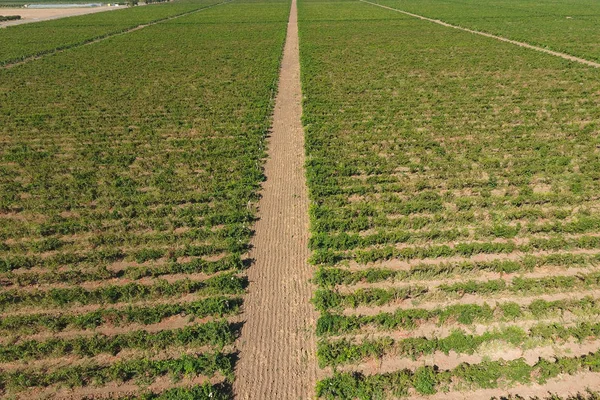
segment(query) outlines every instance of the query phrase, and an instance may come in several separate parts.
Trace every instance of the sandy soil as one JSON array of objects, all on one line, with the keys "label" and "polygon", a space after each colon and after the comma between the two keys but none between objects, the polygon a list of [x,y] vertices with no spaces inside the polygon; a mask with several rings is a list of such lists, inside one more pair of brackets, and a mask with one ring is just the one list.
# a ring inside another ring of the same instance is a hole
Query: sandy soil
[{"label": "sandy soil", "polygon": [[301,121],[301,95],[296,0],[292,4],[275,108],[272,134],[269,144],[269,156],[265,168],[266,180],[259,205],[260,209],[251,255],[257,262],[247,271],[250,281],[249,292],[245,299],[244,321],[240,343],[240,359],[237,366],[234,391],[238,399],[305,399],[313,397],[316,377],[316,362],[315,357],[316,341],[314,335],[317,316],[310,302],[312,288],[309,280],[313,274],[308,262],[308,198],[304,174],[304,139]]},{"label": "sandy soil", "polygon": [[394,8],[385,6],[365,0],[359,0],[365,3],[371,4],[379,7],[394,11],[420,19],[438,24],[447,27],[460,30],[471,33],[494,39],[522,47],[556,56],[571,61],[580,63],[597,68],[600,68],[600,63],[573,56],[568,54],[550,50],[542,47],[532,45],[528,43],[513,40],[503,37],[454,25],[445,22],[440,20],[430,18]]},{"label": "sandy soil", "polygon": [[126,6],[116,7],[101,6],[103,7],[83,8],[46,9],[11,8],[0,8],[0,15],[20,15],[22,20],[0,22],[0,27],[4,27],[42,21],[62,18],[67,17],[94,13],[122,9]]}]

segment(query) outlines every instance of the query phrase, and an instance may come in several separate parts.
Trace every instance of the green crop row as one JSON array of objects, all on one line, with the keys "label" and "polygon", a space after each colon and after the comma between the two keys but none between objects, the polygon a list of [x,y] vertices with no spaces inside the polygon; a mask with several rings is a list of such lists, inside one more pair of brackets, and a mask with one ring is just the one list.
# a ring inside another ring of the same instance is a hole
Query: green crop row
[{"label": "green crop row", "polygon": [[244,263],[241,259],[239,254],[232,254],[215,261],[209,261],[199,258],[186,262],[169,262],[165,264],[136,266],[128,267],[122,270],[110,270],[105,266],[101,266],[91,269],[77,270],[77,269],[42,272],[7,273],[0,276],[0,283],[4,286],[27,286],[39,284],[63,283],[74,284],[79,284],[84,282],[105,280],[119,278],[139,279],[145,277],[159,277],[164,275],[204,273],[209,274],[231,270],[241,271],[244,267]]},{"label": "green crop row", "polygon": [[528,365],[523,358],[510,361],[485,361],[478,364],[471,364],[463,363],[451,370],[443,370],[428,366],[420,367],[415,370],[403,370],[386,374],[366,375],[359,373],[337,373],[332,377],[321,380],[317,385],[317,395],[322,398],[329,399],[363,399],[401,397],[408,397],[410,389],[414,389],[417,393],[427,395],[451,389],[455,385],[462,384],[470,388],[496,388],[501,386],[511,386],[517,384],[538,383],[542,384],[561,374],[568,374],[572,375],[582,371],[600,372],[600,353],[591,353],[580,357],[557,357],[555,361],[541,359],[533,365]]},{"label": "green crop row", "polygon": [[463,330],[454,330],[449,336],[431,338],[421,337],[404,339],[396,341],[388,337],[376,339],[367,339],[354,343],[346,339],[334,341],[321,341],[318,345],[317,356],[321,367],[361,361],[368,358],[381,357],[386,353],[390,353],[396,356],[416,359],[424,355],[432,354],[437,351],[442,352],[448,355],[451,350],[459,354],[475,354],[483,344],[493,341],[500,341],[521,348],[529,348],[533,346],[550,345],[571,339],[579,341],[599,339],[600,331],[600,323],[583,322],[572,326],[566,327],[558,323],[538,324],[527,330],[514,326],[488,331],[479,335],[469,334]]},{"label": "green crop row", "polygon": [[538,256],[527,255],[518,260],[467,261],[451,263],[447,262],[436,264],[421,263],[411,266],[409,270],[397,270],[385,268],[371,268],[354,271],[342,268],[326,267],[320,267],[315,275],[314,280],[317,285],[324,287],[333,287],[339,285],[352,285],[360,282],[373,283],[388,280],[394,281],[419,280],[447,277],[478,272],[515,273],[520,272],[532,272],[535,268],[546,267],[560,267],[564,268],[581,267],[590,267],[600,261],[600,255],[595,255],[563,253]]},{"label": "green crop row", "polygon": [[429,299],[442,294],[447,297],[457,297],[465,294],[488,295],[493,295],[501,293],[535,295],[573,290],[587,290],[600,287],[600,272],[593,272],[588,274],[582,274],[575,276],[551,276],[540,278],[529,278],[515,277],[511,280],[499,279],[483,281],[470,280],[451,284],[442,284],[433,289],[429,289],[423,286],[414,285],[388,289],[374,288],[359,289],[351,293],[343,294],[329,289],[318,289],[315,293],[313,302],[318,310],[325,311],[331,309],[348,308],[355,308],[361,305],[375,305],[379,306],[396,301],[411,299]]},{"label": "green crop row", "polygon": [[480,240],[487,238],[505,238],[510,239],[528,233],[534,234],[545,233],[566,233],[570,234],[596,232],[600,227],[600,218],[580,218],[576,220],[563,223],[555,222],[538,225],[529,225],[523,228],[519,223],[515,226],[504,224],[497,224],[493,226],[481,225],[471,233],[468,229],[432,230],[406,231],[381,231],[377,233],[368,235],[341,233],[337,234],[315,233],[311,236],[309,243],[310,248],[314,250],[324,249],[333,250],[349,250],[377,245],[404,243],[420,243],[445,242],[476,238]]},{"label": "green crop row", "polygon": [[128,283],[124,285],[110,285],[93,289],[85,289],[81,287],[57,288],[46,290],[33,289],[27,291],[12,289],[0,292],[0,309],[4,310],[24,305],[35,306],[64,306],[74,304],[84,305],[89,304],[109,304],[173,297],[190,293],[201,295],[232,294],[242,293],[247,285],[247,278],[237,276],[233,274],[221,274],[203,281],[194,281],[187,279],[180,280],[170,283],[164,280],[158,280],[152,284],[148,285],[136,283]]},{"label": "green crop row", "polygon": [[[214,237],[246,236],[250,233],[244,224],[253,220],[253,214],[240,208],[244,206],[238,199],[229,199],[227,191],[207,193],[188,193],[184,191],[177,197],[173,194],[164,194],[159,200],[155,196],[151,198],[136,197],[135,204],[129,196],[130,205],[106,204],[112,208],[111,213],[103,213],[81,207],[75,204],[69,206],[76,214],[68,218],[56,214],[63,205],[55,202],[45,202],[41,210],[51,215],[41,224],[26,220],[12,220],[10,225],[3,225],[0,231],[0,239],[20,239],[39,236],[43,238],[51,238],[102,230],[87,240],[93,246],[121,244],[125,243],[144,244],[161,239],[174,240],[179,237],[196,239]],[[25,206],[12,204],[6,209],[23,213]],[[190,230],[179,235],[167,231],[186,227]],[[153,230],[160,233],[140,234],[134,231]],[[34,189],[21,187],[11,189],[20,191]],[[222,224],[226,224],[222,229],[214,228]],[[170,216],[169,220],[165,221],[165,216]],[[36,244],[28,244],[33,248]]]},{"label": "green crop row", "polygon": [[355,308],[361,305],[376,305],[380,306],[391,302],[412,299],[420,299],[431,293],[425,286],[406,286],[401,288],[383,289],[378,288],[360,289],[348,294],[343,294],[330,290],[318,289],[315,293],[312,301],[316,308],[321,311],[344,308]]},{"label": "green crop row", "polygon": [[414,259],[437,258],[457,256],[468,257],[478,254],[509,254],[517,251],[527,253],[535,251],[550,251],[584,249],[600,249],[600,237],[588,235],[574,238],[553,237],[549,238],[531,238],[526,244],[518,244],[514,241],[508,240],[504,242],[462,242],[453,246],[445,245],[438,245],[396,248],[392,246],[348,252],[343,252],[327,249],[315,251],[311,257],[311,261],[316,264],[332,265],[343,260],[353,259],[360,263],[366,263],[394,259],[410,260]]},{"label": "green crop row", "polygon": [[487,304],[480,305],[474,304],[459,304],[435,308],[430,310],[421,308],[399,309],[392,313],[383,312],[372,316],[348,315],[341,315],[324,312],[317,321],[317,336],[336,335],[355,332],[367,326],[373,326],[380,330],[414,329],[421,324],[428,322],[435,323],[439,325],[459,324],[468,326],[474,323],[507,322],[526,319],[538,319],[550,316],[562,315],[563,313],[568,312],[587,317],[600,314],[600,300],[588,296],[581,299],[566,299],[550,301],[537,299],[526,305],[520,305],[514,302],[501,302],[493,307]]},{"label": "green crop row", "polygon": [[[233,241],[238,242],[245,242],[249,240],[251,233],[249,228],[243,226],[239,224],[230,224],[222,228],[215,229],[207,228],[191,228],[182,233],[164,232],[141,233],[137,232],[107,232],[89,237],[84,240],[75,240],[53,236],[48,236],[40,240],[21,241],[10,244],[3,244],[3,249],[14,254],[40,253],[58,250],[65,251],[90,246],[97,250],[117,247],[132,249],[141,247],[154,248],[161,245],[176,245],[180,247],[203,241],[225,246]],[[122,230],[126,229],[121,226],[116,226]],[[106,226],[99,229],[106,230]],[[134,255],[137,259],[137,250]]]},{"label": "green crop row", "polygon": [[234,327],[224,320],[200,324],[196,324],[172,330],[164,330],[157,332],[151,332],[140,330],[114,335],[95,334],[91,336],[82,336],[71,339],[53,338],[44,341],[34,340],[27,340],[14,344],[0,345],[0,361],[8,362],[10,361],[59,357],[72,354],[81,357],[91,357],[104,353],[115,355],[126,349],[149,350],[163,350],[172,346],[190,346],[194,347],[208,345],[222,347],[233,342],[237,335]]},{"label": "green crop row", "polygon": [[70,387],[79,387],[89,385],[99,385],[110,382],[122,382],[135,381],[148,383],[161,376],[169,375],[174,379],[180,379],[186,376],[193,377],[200,375],[210,377],[219,372],[227,377],[231,377],[233,373],[233,366],[230,356],[219,353],[212,354],[185,355],[180,358],[160,360],[138,359],[118,361],[110,365],[104,365],[91,363],[84,365],[60,367],[56,369],[47,371],[25,369],[0,372],[0,390],[10,393],[29,388],[38,387],[46,387],[52,385],[60,384]]},{"label": "green crop row", "polygon": [[[231,398],[231,387],[225,383],[213,385],[207,382],[206,383],[188,388],[172,388],[158,393],[150,392],[140,395],[119,397],[118,400],[227,400]],[[88,400],[87,397],[81,400]]]},{"label": "green crop row", "polygon": [[[432,237],[438,234],[449,234],[453,231],[447,227],[453,227],[456,231],[465,226],[477,226],[481,224],[481,216],[486,214],[500,227],[508,223],[514,222],[521,223],[523,232],[577,230],[586,229],[584,225],[559,223],[569,217],[575,217],[586,219],[591,217],[592,212],[585,208],[575,213],[572,209],[549,205],[515,206],[496,204],[492,207],[481,208],[477,200],[461,197],[454,202],[456,209],[450,206],[439,212],[429,214],[399,215],[390,215],[373,208],[371,200],[366,197],[363,203],[355,204],[351,207],[345,206],[348,200],[345,195],[339,201],[335,195],[322,200],[325,204],[311,207],[312,212],[311,227],[314,232],[354,232],[377,228],[413,230],[430,228]],[[498,231],[496,225],[486,227],[485,235],[502,235],[502,230]],[[575,202],[586,207],[593,206],[595,199],[588,203],[580,199]],[[544,219],[552,221],[544,223],[537,222]]]},{"label": "green crop row", "polygon": [[36,266],[42,268],[54,268],[67,265],[85,263],[90,264],[111,262],[126,259],[142,263],[163,258],[176,259],[180,257],[187,257],[210,256],[227,252],[240,254],[247,250],[247,244],[233,238],[226,242],[206,244],[186,244],[178,249],[166,248],[146,248],[135,250],[128,254],[118,248],[109,247],[89,252],[59,252],[46,257],[15,254],[0,260],[0,271],[9,271],[21,268],[28,269]]},{"label": "green crop row", "polygon": [[70,329],[90,330],[106,324],[121,326],[134,323],[147,325],[158,323],[167,318],[177,315],[184,315],[193,318],[201,318],[209,316],[224,316],[238,314],[243,299],[237,297],[231,298],[217,296],[185,303],[170,302],[165,304],[129,306],[121,309],[111,308],[104,308],[81,314],[21,314],[5,316],[0,320],[0,330],[6,334],[32,334],[47,330],[54,332],[58,332]]}]

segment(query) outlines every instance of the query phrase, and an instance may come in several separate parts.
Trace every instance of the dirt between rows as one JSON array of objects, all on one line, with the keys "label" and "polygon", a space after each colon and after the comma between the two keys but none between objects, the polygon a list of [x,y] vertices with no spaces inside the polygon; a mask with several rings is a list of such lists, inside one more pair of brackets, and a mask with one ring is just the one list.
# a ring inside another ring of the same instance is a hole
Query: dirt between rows
[{"label": "dirt between rows", "polygon": [[22,16],[20,20],[0,22],[0,27],[4,27],[55,19],[61,18],[114,10],[126,8],[125,6],[116,7],[100,6],[102,7],[78,8],[65,8],[41,9],[19,8],[0,8],[0,15],[7,16],[17,15]]},{"label": "dirt between rows", "polygon": [[240,343],[240,359],[236,367],[236,378],[233,389],[237,399],[313,399],[316,377],[315,336],[316,314],[310,302],[313,289],[309,283],[313,270],[308,263],[308,194],[304,173],[304,138],[301,120],[301,97],[296,0],[292,2],[275,106],[271,136],[268,144],[269,157],[265,165],[266,180],[259,205],[259,220],[256,224],[251,256],[257,262],[248,269],[249,289],[244,304],[244,323]]}]

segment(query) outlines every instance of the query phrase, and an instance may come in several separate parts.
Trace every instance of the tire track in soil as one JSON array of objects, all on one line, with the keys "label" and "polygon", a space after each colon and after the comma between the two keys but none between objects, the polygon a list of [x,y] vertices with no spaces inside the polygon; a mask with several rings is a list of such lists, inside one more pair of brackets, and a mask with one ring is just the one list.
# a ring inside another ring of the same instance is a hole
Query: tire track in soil
[{"label": "tire track in soil", "polygon": [[389,10],[401,13],[413,17],[447,27],[490,38],[515,45],[565,59],[569,61],[576,62],[600,69],[600,63],[595,62],[585,59],[573,56],[569,54],[551,50],[524,42],[522,42],[510,39],[504,37],[470,29],[455,25],[450,24],[440,20],[423,16],[398,9],[371,2],[366,0],[359,0],[359,1]]},{"label": "tire track in soil", "polygon": [[256,222],[251,254],[256,263],[247,270],[250,283],[244,303],[244,323],[240,340],[240,358],[237,364],[234,392],[238,399],[302,399],[313,398],[316,379],[316,341],[314,335],[317,315],[310,302],[313,290],[310,280],[313,271],[307,260],[309,256],[308,243],[309,234],[308,195],[304,172],[304,138],[301,120],[301,91],[296,0],[292,1],[281,68],[278,93],[276,97],[271,135],[268,142],[269,156],[265,165],[266,180],[263,186],[261,199],[259,203],[259,221]]}]

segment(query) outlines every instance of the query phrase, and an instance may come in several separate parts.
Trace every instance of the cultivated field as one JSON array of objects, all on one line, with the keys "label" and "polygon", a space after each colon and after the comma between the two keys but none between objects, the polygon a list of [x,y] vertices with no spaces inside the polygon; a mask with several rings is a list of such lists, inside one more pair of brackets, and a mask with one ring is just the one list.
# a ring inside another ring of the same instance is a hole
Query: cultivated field
[{"label": "cultivated field", "polygon": [[0,66],[13,63],[59,50],[74,47],[113,35],[121,33],[155,22],[192,12],[220,3],[220,0],[200,0],[191,2],[182,2],[174,4],[160,4],[142,7],[137,7],[104,13],[66,18],[32,24],[10,27],[0,32]]},{"label": "cultivated field", "polygon": [[599,70],[519,47],[453,29],[360,2],[329,3],[302,1],[300,7],[300,36],[304,97],[304,120],[307,138],[307,176],[311,197],[312,261],[317,267],[314,304],[322,313],[317,325],[319,366],[324,369],[316,394],[325,398],[363,398],[432,396],[436,398],[486,398],[508,392],[544,395],[548,389],[564,394],[599,386],[599,333],[600,245],[598,138]]},{"label": "cultivated field", "polygon": [[600,67],[600,5],[590,0],[298,0],[185,0],[0,29],[0,397],[10,399],[410,399],[599,399],[600,381]]},{"label": "cultivated field", "polygon": [[472,0],[451,1],[445,0],[376,0],[375,3],[437,19],[459,26],[500,35],[509,38],[548,48],[591,60],[600,61],[600,32],[598,28],[600,21],[600,3],[593,0],[563,1],[541,0],[488,0],[484,1]]},{"label": "cultivated field", "polygon": [[257,4],[238,2],[210,9],[0,71],[0,161],[0,313],[0,393],[7,398],[68,397],[138,398],[145,391],[155,393],[144,398],[227,398],[236,358],[232,345],[240,330],[238,315],[247,282],[242,254],[247,251],[259,183],[263,178],[261,167],[289,6],[285,1]]}]

